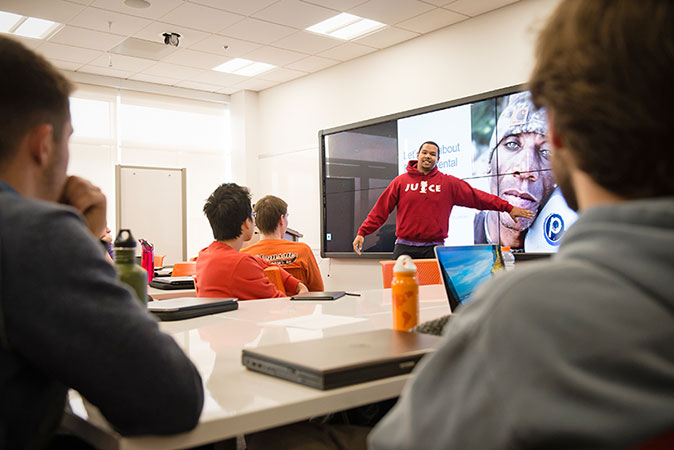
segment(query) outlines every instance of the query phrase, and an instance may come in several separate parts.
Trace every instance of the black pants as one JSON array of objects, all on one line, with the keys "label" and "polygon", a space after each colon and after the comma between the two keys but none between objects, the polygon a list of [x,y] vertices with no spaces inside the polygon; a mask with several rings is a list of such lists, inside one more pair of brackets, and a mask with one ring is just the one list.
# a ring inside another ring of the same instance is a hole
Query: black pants
[{"label": "black pants", "polygon": [[396,243],[394,248],[393,255],[393,259],[395,260],[401,255],[406,254],[415,259],[433,259],[436,257],[434,251],[435,245],[421,246],[412,246],[401,244]]}]

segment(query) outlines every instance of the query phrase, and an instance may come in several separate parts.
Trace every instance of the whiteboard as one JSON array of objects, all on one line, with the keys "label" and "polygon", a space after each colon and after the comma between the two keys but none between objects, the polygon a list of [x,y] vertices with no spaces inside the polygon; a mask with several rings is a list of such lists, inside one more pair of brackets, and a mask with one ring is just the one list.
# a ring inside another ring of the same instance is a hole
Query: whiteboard
[{"label": "whiteboard", "polygon": [[[186,232],[186,168],[172,168],[143,167],[116,165],[116,232],[126,228],[130,229],[135,239],[144,239],[154,245],[154,253],[165,255],[164,265],[186,260],[187,251]],[[140,255],[139,247],[136,255]]]}]

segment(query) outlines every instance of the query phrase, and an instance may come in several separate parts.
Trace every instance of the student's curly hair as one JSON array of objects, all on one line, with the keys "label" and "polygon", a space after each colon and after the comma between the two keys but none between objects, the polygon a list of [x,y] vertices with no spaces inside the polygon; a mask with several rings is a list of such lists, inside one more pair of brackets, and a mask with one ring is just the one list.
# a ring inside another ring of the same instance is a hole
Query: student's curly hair
[{"label": "student's curly hair", "polygon": [[220,241],[234,239],[240,236],[242,232],[241,227],[245,221],[251,218],[252,211],[251,204],[251,197],[248,189],[233,183],[226,183],[219,186],[209,197],[204,206],[203,210],[208,219],[212,229],[215,240]]}]

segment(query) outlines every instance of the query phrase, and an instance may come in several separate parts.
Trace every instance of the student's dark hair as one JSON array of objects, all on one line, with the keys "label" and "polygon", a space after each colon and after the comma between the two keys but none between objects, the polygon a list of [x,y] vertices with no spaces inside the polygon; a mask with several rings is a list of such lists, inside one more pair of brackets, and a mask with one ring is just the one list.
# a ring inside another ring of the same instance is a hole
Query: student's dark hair
[{"label": "student's dark hair", "polygon": [[248,188],[232,183],[226,183],[221,185],[210,195],[205,204],[203,210],[211,226],[215,240],[220,241],[234,239],[240,236],[242,232],[241,227],[245,221],[251,218],[252,210],[250,201],[251,197]]},{"label": "student's dark hair", "polygon": [[254,210],[256,213],[256,223],[257,227],[262,233],[267,235],[274,232],[282,215],[286,215],[288,205],[284,200],[272,195],[267,195],[256,202],[254,206]]},{"label": "student's dark hair", "polygon": [[528,86],[536,106],[545,106],[553,116],[555,129],[581,169],[600,185],[615,194],[628,198],[666,196],[674,194],[674,83],[674,2],[663,0],[564,0],[557,7],[539,36],[536,52],[536,64]]},{"label": "student's dark hair", "polygon": [[424,141],[420,146],[417,152],[418,153],[425,144],[430,144],[434,146],[438,149],[438,153],[440,149],[438,144],[436,142],[432,141]]},{"label": "student's dark hair", "polygon": [[69,96],[72,90],[72,84],[55,68],[45,59],[15,40],[0,35],[0,168],[7,164],[16,153],[20,141],[31,128],[45,123],[53,125],[53,137],[56,143],[61,139],[65,124],[70,119],[69,106]]}]

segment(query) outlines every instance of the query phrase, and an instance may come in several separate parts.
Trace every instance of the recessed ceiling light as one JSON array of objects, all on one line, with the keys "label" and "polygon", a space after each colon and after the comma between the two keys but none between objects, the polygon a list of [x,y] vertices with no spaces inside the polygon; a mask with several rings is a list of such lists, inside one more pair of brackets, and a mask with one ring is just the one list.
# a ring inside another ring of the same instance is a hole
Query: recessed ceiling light
[{"label": "recessed ceiling light", "polygon": [[251,77],[270,70],[276,66],[266,63],[258,62],[254,62],[254,63],[244,67],[234,72],[234,73],[238,75],[247,76]]},{"label": "recessed ceiling light", "polygon": [[348,40],[360,36],[385,26],[382,23],[368,19],[361,19],[361,20],[334,31],[329,35],[341,39]]},{"label": "recessed ceiling light", "polygon": [[376,30],[385,26],[385,24],[369,19],[364,19],[360,17],[346,13],[342,13],[308,28],[306,30],[340,39],[347,40],[353,39]]},{"label": "recessed ceiling light", "polygon": [[276,66],[267,63],[257,62],[241,58],[235,58],[213,68],[212,70],[244,76],[251,77],[275,68]]},{"label": "recessed ceiling light", "polygon": [[57,29],[61,24],[47,20],[30,17],[18,26],[18,27],[14,32],[14,34],[21,36],[39,39],[43,39],[47,37]]},{"label": "recessed ceiling light", "polygon": [[7,12],[0,11],[0,32],[9,32],[23,17],[23,16]]},{"label": "recessed ceiling light", "polygon": [[333,31],[340,28],[353,23],[361,19],[360,17],[350,14],[346,13],[342,13],[331,18],[327,19],[308,28],[306,30],[321,34],[328,34]]},{"label": "recessed ceiling light", "polygon": [[127,6],[140,9],[147,8],[151,5],[149,1],[145,0],[124,0],[124,4]]}]

